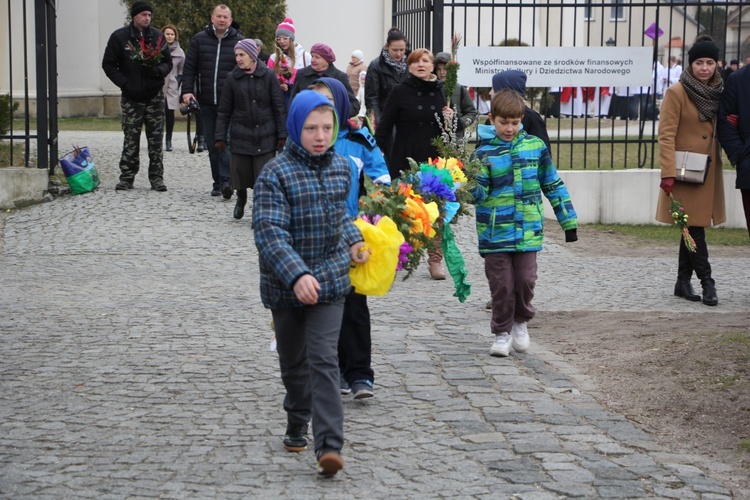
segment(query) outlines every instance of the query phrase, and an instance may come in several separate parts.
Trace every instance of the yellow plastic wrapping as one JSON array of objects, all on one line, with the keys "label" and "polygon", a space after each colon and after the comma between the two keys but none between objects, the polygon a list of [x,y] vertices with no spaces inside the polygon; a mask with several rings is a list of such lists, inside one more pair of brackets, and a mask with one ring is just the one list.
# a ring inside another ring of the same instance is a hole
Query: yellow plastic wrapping
[{"label": "yellow plastic wrapping", "polygon": [[359,218],[354,221],[355,225],[359,228],[363,235],[367,251],[371,253],[368,262],[364,264],[357,264],[353,263],[349,273],[351,283],[357,292],[364,295],[379,296],[385,295],[390,288],[395,278],[400,248],[405,240],[392,219],[386,216],[380,219],[375,226]]}]

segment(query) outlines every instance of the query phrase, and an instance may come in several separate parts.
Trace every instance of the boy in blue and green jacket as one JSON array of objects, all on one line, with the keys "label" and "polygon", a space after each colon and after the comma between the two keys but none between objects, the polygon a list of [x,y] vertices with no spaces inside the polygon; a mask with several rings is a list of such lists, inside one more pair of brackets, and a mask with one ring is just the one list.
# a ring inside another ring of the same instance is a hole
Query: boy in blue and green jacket
[{"label": "boy in blue and green jacket", "polygon": [[488,279],[492,300],[491,329],[496,338],[489,352],[494,356],[509,356],[511,348],[523,353],[531,346],[526,323],[537,313],[532,304],[537,273],[536,253],[542,249],[544,220],[542,193],[548,198],[565,233],[566,242],[577,241],[577,217],[565,185],[558,175],[548,149],[542,140],[523,131],[521,121],[524,115],[525,103],[521,95],[509,88],[493,95],[490,115],[491,125],[480,125],[478,131],[481,141],[474,154],[484,165],[471,191],[475,200],[479,252],[485,259],[485,273]]}]

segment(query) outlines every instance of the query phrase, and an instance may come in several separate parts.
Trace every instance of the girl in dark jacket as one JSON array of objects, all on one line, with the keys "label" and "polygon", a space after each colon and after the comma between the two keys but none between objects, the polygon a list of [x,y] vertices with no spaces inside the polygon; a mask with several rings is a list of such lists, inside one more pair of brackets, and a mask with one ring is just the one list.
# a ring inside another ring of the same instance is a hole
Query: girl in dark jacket
[{"label": "girl in dark jacket", "polygon": [[215,136],[215,144],[217,149],[222,152],[226,149],[231,124],[231,187],[237,191],[237,200],[234,212],[234,219],[241,219],[244,214],[244,208],[247,201],[247,188],[253,189],[263,167],[284,145],[287,135],[285,123],[287,114],[282,91],[275,74],[262,61],[258,60],[258,47],[252,39],[243,39],[235,45],[235,55],[237,66],[227,78],[218,111]]}]

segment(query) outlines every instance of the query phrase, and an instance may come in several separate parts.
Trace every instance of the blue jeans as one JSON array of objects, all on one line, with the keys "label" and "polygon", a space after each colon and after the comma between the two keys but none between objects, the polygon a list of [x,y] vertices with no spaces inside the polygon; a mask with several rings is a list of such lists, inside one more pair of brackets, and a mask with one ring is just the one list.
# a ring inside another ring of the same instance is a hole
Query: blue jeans
[{"label": "blue jeans", "polygon": [[230,152],[228,146],[224,153],[220,153],[215,146],[215,128],[218,111],[218,106],[207,104],[201,104],[200,115],[207,147],[209,153],[209,157],[213,182],[213,190],[218,190],[225,185],[230,184]]}]

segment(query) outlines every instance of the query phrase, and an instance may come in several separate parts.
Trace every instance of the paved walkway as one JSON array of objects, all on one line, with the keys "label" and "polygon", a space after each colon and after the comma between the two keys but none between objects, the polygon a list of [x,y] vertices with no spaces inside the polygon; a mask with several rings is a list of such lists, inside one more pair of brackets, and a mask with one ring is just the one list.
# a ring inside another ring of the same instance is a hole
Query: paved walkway
[{"label": "paved walkway", "polygon": [[[234,203],[211,197],[207,154],[188,155],[180,134],[176,152],[165,154],[167,193],[150,191],[144,170],[137,178],[134,191],[115,193],[121,133],[61,133],[61,150],[71,144],[90,145],[104,184],[98,191],[20,210],[8,215],[0,241],[0,498],[355,498],[642,498],[729,498],[720,476],[731,468],[696,455],[673,454],[657,445],[654,438],[623,417],[612,413],[579,388],[564,362],[537,342],[528,354],[502,359],[489,357],[487,290],[469,219],[456,232],[468,262],[474,292],[464,305],[452,297],[452,283],[430,281],[424,269],[405,282],[398,280],[389,296],[372,299],[376,398],[360,402],[345,397],[345,470],[331,481],[316,478],[313,452],[286,453],[280,444],[285,422],[277,358],[269,349],[271,318],[259,299],[256,254],[249,218],[237,222],[230,216]],[[550,243],[540,255],[540,275],[536,305],[540,311],[578,310],[629,311],[695,310],[687,301],[664,301],[675,273],[675,258],[574,258],[565,248]],[[720,312],[746,311],[750,285],[746,275],[723,275]],[[715,259],[717,273],[731,263]],[[750,269],[733,261],[732,269]]]}]

